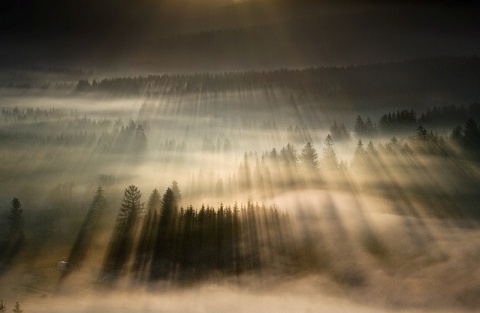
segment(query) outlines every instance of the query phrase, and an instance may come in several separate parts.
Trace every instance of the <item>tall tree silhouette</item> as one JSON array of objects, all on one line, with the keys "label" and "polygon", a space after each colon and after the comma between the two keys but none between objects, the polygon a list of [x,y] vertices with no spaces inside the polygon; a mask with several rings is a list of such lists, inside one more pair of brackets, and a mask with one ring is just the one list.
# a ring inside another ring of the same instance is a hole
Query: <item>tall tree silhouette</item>
[{"label": "tall tree silhouette", "polygon": [[137,247],[135,253],[135,261],[133,266],[133,270],[135,273],[135,277],[139,280],[147,278],[149,275],[149,266],[152,259],[158,224],[158,210],[160,210],[162,203],[158,190],[155,188],[152,192],[147,203],[147,211],[145,219],[144,219]]},{"label": "tall tree silhouette", "polygon": [[325,141],[323,149],[323,168],[328,171],[335,170],[339,168],[339,164],[336,153],[334,147],[334,142],[330,134],[328,134],[325,140]]},{"label": "tall tree silhouette", "polygon": [[143,214],[143,204],[140,199],[142,195],[138,187],[131,185],[125,189],[120,208],[120,211],[117,217],[116,225],[112,239],[110,244],[110,248],[104,264],[104,272],[105,272],[111,275],[110,279],[115,279],[122,270],[124,266],[128,261],[133,248],[138,218]]},{"label": "tall tree silhouette", "polygon": [[0,273],[8,268],[11,264],[14,258],[20,250],[24,242],[24,236],[23,211],[21,207],[20,201],[14,197],[11,204],[10,212],[8,216],[10,231],[8,240],[5,246],[0,248],[4,251],[1,251],[0,256]]},{"label": "tall tree silhouette", "polygon": [[176,203],[179,204],[181,203],[182,197],[180,189],[177,181],[175,180],[173,180],[172,184],[171,189],[174,195]]},{"label": "tall tree silhouette", "polygon": [[356,147],[354,152],[354,156],[352,162],[352,167],[357,168],[361,168],[367,165],[368,158],[367,151],[364,146],[361,139],[359,139],[359,140]]},{"label": "tall tree silhouette", "polygon": [[12,235],[19,236],[23,236],[23,210],[21,209],[21,205],[19,199],[14,197],[11,203],[11,207],[10,212],[8,218],[10,222],[10,230]]},{"label": "tall tree silhouette", "polygon": [[20,306],[18,301],[17,301],[14,307],[14,309],[12,309],[12,312],[17,313],[22,313],[23,311]]},{"label": "tall tree silhouette", "polygon": [[175,237],[177,213],[177,203],[174,192],[171,188],[168,187],[162,198],[162,208],[160,214],[154,249],[150,275],[151,279],[169,278],[167,277],[171,272],[171,267],[174,259],[175,247]]},{"label": "tall tree silhouette", "polygon": [[318,169],[319,164],[318,159],[318,155],[315,149],[311,144],[309,141],[304,148],[302,150],[300,157],[300,163],[304,169],[305,170],[311,173],[312,172],[316,172]]}]

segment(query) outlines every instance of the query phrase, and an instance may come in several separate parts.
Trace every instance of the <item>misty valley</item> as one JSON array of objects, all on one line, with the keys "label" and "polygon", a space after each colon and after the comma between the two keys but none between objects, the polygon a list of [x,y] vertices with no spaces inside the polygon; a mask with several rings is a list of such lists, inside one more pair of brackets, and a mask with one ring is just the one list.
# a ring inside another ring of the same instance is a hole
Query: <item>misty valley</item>
[{"label": "misty valley", "polygon": [[244,312],[264,307],[273,312],[357,311],[362,312],[407,311],[475,311],[480,307],[480,210],[478,193],[480,184],[480,79],[480,60],[474,56],[429,58],[355,66],[212,73],[123,76],[103,76],[92,71],[28,67],[1,72],[0,83],[0,297],[13,309],[15,301],[27,311],[72,312],[164,311],[173,312]]}]

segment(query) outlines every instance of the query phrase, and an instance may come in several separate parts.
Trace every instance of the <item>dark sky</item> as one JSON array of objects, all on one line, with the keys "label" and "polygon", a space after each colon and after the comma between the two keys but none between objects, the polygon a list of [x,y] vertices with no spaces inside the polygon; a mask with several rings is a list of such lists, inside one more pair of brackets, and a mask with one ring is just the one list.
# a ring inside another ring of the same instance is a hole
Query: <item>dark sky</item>
[{"label": "dark sky", "polygon": [[[359,63],[376,59],[380,61],[438,54],[470,54],[478,52],[475,42],[478,26],[478,6],[475,1],[376,1],[326,0],[322,1],[300,0],[255,0],[235,2],[230,0],[2,0],[0,6],[0,65],[7,66],[22,64],[74,66],[145,67],[161,70],[168,63],[173,71],[178,64],[180,70],[208,70],[212,65],[217,70],[246,68],[319,65],[331,63]],[[244,48],[249,55],[234,52]],[[431,41],[431,46],[424,46],[426,41]],[[394,43],[392,36],[400,40]]]}]

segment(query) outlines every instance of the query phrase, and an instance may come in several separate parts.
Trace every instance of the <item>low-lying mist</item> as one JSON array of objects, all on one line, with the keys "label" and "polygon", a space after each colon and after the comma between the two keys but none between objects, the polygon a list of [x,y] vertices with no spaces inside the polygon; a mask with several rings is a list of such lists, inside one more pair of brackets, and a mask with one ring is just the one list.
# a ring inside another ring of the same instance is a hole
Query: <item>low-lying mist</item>
[{"label": "low-lying mist", "polygon": [[[452,120],[445,122],[429,111],[421,118],[412,111],[362,113],[341,111],[294,101],[289,94],[280,93],[219,93],[210,99],[189,95],[122,99],[73,94],[50,103],[51,98],[11,96],[2,98],[0,117],[0,219],[0,296],[10,310],[17,300],[25,311],[86,312],[151,311],[192,312],[265,312],[315,312],[321,310],[344,312],[427,311],[457,312],[480,308],[479,219],[477,188],[480,176],[478,161],[478,127],[472,119],[461,125],[459,133],[451,128]],[[453,108],[442,115],[448,117],[453,109],[467,116],[472,110]],[[427,130],[419,122],[429,123],[437,127]]]}]

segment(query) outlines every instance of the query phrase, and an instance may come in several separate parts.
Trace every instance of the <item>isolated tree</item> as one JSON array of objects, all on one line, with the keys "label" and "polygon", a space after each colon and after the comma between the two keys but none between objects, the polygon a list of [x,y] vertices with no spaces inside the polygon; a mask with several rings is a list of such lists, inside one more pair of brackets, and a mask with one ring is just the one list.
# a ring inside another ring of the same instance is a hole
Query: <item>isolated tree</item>
[{"label": "isolated tree", "polygon": [[326,170],[334,170],[338,169],[339,165],[339,164],[336,153],[334,147],[334,142],[330,134],[328,134],[325,140],[325,142],[323,150],[323,168]]},{"label": "isolated tree", "polygon": [[23,312],[23,311],[20,306],[18,301],[17,301],[14,307],[14,309],[12,309],[12,312],[16,313],[20,313]]},{"label": "isolated tree", "polygon": [[309,141],[304,148],[302,150],[300,157],[300,161],[303,167],[307,170],[316,171],[318,168],[318,155],[315,149],[312,145],[311,145]]},{"label": "isolated tree", "polygon": [[14,197],[11,203],[11,207],[9,217],[8,215],[9,222],[10,220],[11,233],[15,235],[19,235],[23,233],[23,210],[21,209],[21,205],[19,199]]}]

